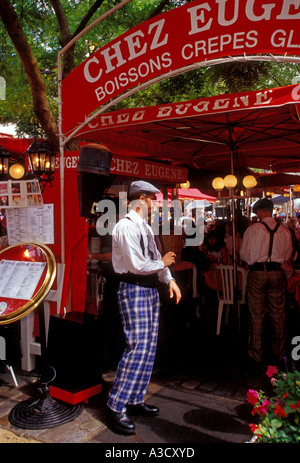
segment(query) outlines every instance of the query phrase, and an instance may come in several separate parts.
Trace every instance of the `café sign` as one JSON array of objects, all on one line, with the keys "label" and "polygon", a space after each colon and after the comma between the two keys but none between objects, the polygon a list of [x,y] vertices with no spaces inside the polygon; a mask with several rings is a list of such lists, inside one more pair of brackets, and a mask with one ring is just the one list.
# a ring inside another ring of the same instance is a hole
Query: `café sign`
[{"label": "caf\u00e9 sign", "polygon": [[[183,167],[164,164],[136,158],[130,158],[114,155],[111,162],[110,173],[117,175],[125,175],[131,177],[135,177],[147,179],[155,179],[158,181],[168,181],[171,183],[182,183],[187,181],[188,173],[188,169]],[[65,169],[72,169],[77,172],[77,168],[79,156],[78,152],[67,152],[65,158]],[[56,168],[59,168],[59,157],[56,161]]]},{"label": "caf\u00e9 sign", "polygon": [[144,83],[149,83],[159,77],[163,78],[189,70],[189,66],[209,65],[219,59],[227,57],[254,55],[268,54],[275,55],[288,55],[299,56],[300,40],[300,2],[296,0],[280,0],[271,2],[266,0],[195,0],[151,19],[133,28],[97,50],[62,81],[62,127],[64,135],[69,133],[86,120],[95,110],[116,97]]}]

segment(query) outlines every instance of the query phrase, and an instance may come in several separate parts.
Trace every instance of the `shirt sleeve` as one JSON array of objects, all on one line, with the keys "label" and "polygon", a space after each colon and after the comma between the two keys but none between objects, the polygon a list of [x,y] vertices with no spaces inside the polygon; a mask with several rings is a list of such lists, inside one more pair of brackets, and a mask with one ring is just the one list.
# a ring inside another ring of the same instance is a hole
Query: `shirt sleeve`
[{"label": "shirt sleeve", "polygon": [[168,285],[171,280],[174,280],[174,278],[171,273],[170,269],[168,267],[164,267],[164,269],[158,272],[159,281],[162,283],[166,284]]}]

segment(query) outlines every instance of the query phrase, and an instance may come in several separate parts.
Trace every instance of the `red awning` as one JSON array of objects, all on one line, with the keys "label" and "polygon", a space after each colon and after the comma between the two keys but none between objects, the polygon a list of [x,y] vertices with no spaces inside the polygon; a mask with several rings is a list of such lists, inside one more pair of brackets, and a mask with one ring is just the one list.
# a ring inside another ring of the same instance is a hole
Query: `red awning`
[{"label": "red awning", "polygon": [[[247,172],[247,168],[260,168],[277,172],[265,179],[258,177],[258,186],[263,188],[274,181],[277,186],[299,183],[299,178],[287,177],[287,172],[300,172],[300,131],[299,110],[300,84],[284,87],[201,99],[185,102],[111,112],[98,117],[93,123],[93,128],[86,126],[78,136],[79,139],[86,139],[106,143],[113,151],[116,158],[133,158],[146,159],[176,168],[189,168],[188,179],[192,185],[207,193],[211,191],[211,181],[217,174],[223,177],[233,169],[235,173]],[[0,144],[12,153],[24,153],[31,143],[30,139],[0,138]]]},{"label": "red awning", "polygon": [[[216,197],[204,194],[199,189],[193,188],[189,188],[191,189],[177,189],[177,199],[188,201],[199,200],[207,201],[213,203],[217,202],[216,201]],[[172,190],[168,188],[168,200],[170,204],[172,200]],[[163,193],[161,193],[156,195],[157,201],[161,202],[164,198],[163,197]]]},{"label": "red awning", "polygon": [[76,137],[105,143],[112,147],[116,154],[133,156],[137,153],[153,160],[175,162],[199,173],[203,171],[230,173],[233,164],[234,169],[243,168],[260,168],[269,170],[287,172],[300,170],[300,129],[299,114],[300,84],[290,86],[200,99],[196,100],[149,107],[130,109],[103,114],[95,119],[91,127],[86,126]]},{"label": "red awning", "polygon": [[178,189],[178,199],[187,200],[203,200],[214,203],[216,202],[216,197],[211,196],[203,193],[198,189],[194,188],[189,188],[191,189]]}]

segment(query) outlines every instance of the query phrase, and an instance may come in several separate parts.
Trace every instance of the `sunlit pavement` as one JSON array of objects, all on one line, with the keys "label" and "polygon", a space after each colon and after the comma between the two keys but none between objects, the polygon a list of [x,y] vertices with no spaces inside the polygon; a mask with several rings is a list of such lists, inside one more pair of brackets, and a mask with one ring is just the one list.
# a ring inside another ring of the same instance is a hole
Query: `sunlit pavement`
[{"label": "sunlit pavement", "polygon": [[252,408],[247,401],[247,390],[252,389],[262,389],[266,391],[271,387],[269,380],[265,374],[267,367],[257,369],[247,363],[247,329],[238,336],[234,323],[223,329],[220,336],[215,335],[215,323],[205,323],[201,318],[191,326],[173,323],[170,328],[172,335],[169,339],[161,339],[158,346],[158,355],[146,398],[146,401],[160,408],[160,415],[150,418],[134,417],[137,433],[129,437],[112,432],[105,411],[107,396],[115,377],[115,371],[107,371],[103,373],[103,381],[101,393],[89,399],[78,416],[72,421],[46,429],[25,429],[12,425],[8,418],[12,409],[25,400],[37,394],[37,376],[33,373],[26,373],[15,369],[19,387],[15,387],[8,371],[0,364],[0,442],[73,443],[134,444],[183,444],[242,443],[249,442],[253,436],[249,427],[254,418],[251,414]]},{"label": "sunlit pavement", "polygon": [[113,433],[106,419],[105,408],[107,394],[114,380],[114,372],[108,372],[103,375],[102,393],[90,398],[80,414],[73,421],[47,429],[30,430],[17,427],[10,423],[9,414],[17,404],[36,394],[36,377],[16,371],[18,387],[14,386],[9,373],[3,372],[0,376],[0,442],[21,443],[25,442],[58,443],[161,443],[197,444],[202,443],[243,443],[249,441],[252,435],[249,429],[249,423],[251,419],[249,403],[247,404],[247,389],[260,386],[261,376],[250,375],[242,368],[238,371],[230,365],[201,368],[187,371],[179,366],[166,370],[160,367],[154,373],[148,391],[146,401],[161,408],[159,416],[151,418],[135,417],[136,435],[126,436]]}]

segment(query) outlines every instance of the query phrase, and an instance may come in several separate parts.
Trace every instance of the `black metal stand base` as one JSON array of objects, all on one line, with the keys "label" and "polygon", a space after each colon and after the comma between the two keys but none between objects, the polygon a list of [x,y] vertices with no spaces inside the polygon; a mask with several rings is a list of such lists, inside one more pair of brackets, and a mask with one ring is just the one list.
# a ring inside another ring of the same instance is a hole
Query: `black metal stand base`
[{"label": "black metal stand base", "polygon": [[72,405],[60,402],[50,396],[50,391],[49,383],[42,383],[40,388],[37,389],[37,398],[30,398],[16,405],[11,411],[9,415],[9,420],[12,425],[25,429],[30,429],[34,430],[52,428],[71,421],[80,415],[83,409],[83,404]]}]

